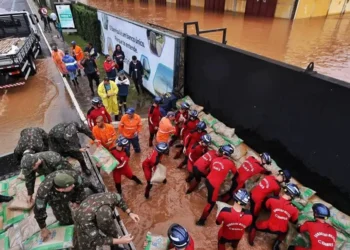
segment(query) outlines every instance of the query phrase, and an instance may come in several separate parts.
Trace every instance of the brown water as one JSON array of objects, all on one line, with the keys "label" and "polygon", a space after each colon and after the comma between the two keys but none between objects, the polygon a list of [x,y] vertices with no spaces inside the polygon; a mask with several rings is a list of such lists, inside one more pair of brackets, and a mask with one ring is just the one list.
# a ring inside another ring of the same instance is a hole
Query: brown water
[{"label": "brown water", "polygon": [[48,130],[59,122],[77,120],[77,114],[64,87],[62,80],[50,58],[37,60],[37,75],[29,77],[24,86],[16,87],[0,92],[0,136],[1,140],[0,149],[0,155],[5,153],[12,152],[17,143],[19,136],[21,130],[27,127],[36,126],[42,127],[48,131]]},{"label": "brown water", "polygon": [[[200,29],[227,28],[227,43],[233,46],[304,68],[313,60],[315,63],[315,70],[321,73],[346,81],[350,81],[350,27],[350,15],[338,16],[332,16],[325,18],[320,18],[297,20],[293,22],[289,20],[281,19],[268,19],[252,17],[246,17],[241,14],[237,14],[230,12],[222,14],[207,12],[200,8],[191,7],[191,10],[181,9],[177,9],[172,3],[166,6],[155,6],[155,1],[149,0],[149,4],[140,4],[138,0],[132,1],[98,0],[79,0],[82,2],[103,10],[137,21],[145,23],[149,22],[179,31],[183,32],[183,23],[190,21],[198,21]],[[202,35],[208,38],[221,42],[222,38],[221,33],[209,34]],[[194,33],[194,28],[190,31]]]}]

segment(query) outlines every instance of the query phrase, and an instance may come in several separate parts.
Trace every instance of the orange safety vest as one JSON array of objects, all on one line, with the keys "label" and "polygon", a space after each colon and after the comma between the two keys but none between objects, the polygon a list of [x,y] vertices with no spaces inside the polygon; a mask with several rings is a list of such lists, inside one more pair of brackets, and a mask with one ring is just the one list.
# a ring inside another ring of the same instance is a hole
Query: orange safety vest
[{"label": "orange safety vest", "polygon": [[[95,138],[95,139],[100,140],[102,145],[107,149],[111,149],[115,147],[116,145],[117,135],[113,125],[105,123],[103,128],[101,128],[96,125],[93,127],[92,132]],[[110,139],[111,143],[107,144]]]},{"label": "orange safety vest", "polygon": [[157,143],[163,142],[168,143],[169,141],[170,136],[175,133],[175,128],[167,117],[163,117],[160,122],[159,125],[158,131],[156,137],[156,138]]},{"label": "orange safety vest", "polygon": [[79,61],[81,61],[84,57],[84,53],[81,48],[80,46],[76,45],[74,49],[73,48],[72,46],[72,52],[73,50],[76,57],[76,60]]},{"label": "orange safety vest", "polygon": [[135,114],[134,115],[133,119],[130,119],[128,115],[126,114],[124,115],[123,115],[119,123],[118,129],[121,134],[126,138],[129,139],[133,138],[135,133],[138,132],[138,133],[141,132],[142,124],[141,119],[139,115]]}]

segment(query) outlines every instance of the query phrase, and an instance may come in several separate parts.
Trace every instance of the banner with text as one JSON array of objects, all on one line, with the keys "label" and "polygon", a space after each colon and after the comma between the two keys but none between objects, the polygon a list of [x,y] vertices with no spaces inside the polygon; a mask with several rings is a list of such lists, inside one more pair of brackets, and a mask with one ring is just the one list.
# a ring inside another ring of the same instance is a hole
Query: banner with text
[{"label": "banner with text", "polygon": [[59,21],[62,29],[75,29],[75,25],[70,4],[65,4],[55,3],[55,6]]},{"label": "banner with text", "polygon": [[129,65],[132,60],[132,56],[136,56],[143,66],[143,86],[155,95],[159,96],[160,95],[168,92],[172,92],[174,81],[175,49],[175,38],[163,34],[127,21],[98,10],[98,18],[101,23],[101,40],[103,53],[106,54],[112,55],[117,45],[120,45],[125,55],[124,66],[124,71],[129,74]]}]

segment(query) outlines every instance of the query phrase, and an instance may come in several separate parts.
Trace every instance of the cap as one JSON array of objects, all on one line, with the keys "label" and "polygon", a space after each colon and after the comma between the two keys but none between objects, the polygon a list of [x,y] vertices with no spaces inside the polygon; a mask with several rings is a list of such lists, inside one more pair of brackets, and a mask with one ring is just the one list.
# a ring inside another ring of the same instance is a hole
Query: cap
[{"label": "cap", "polygon": [[58,173],[54,178],[54,183],[57,187],[61,188],[65,188],[70,186],[74,184],[75,183],[75,179],[71,176],[67,174],[63,173]]}]

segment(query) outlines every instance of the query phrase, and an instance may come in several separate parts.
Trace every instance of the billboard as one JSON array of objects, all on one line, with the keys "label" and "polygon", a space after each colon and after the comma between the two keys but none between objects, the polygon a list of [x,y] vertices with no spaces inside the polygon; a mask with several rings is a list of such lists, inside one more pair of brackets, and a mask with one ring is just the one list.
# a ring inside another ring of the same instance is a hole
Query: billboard
[{"label": "billboard", "polygon": [[98,18],[101,23],[101,40],[103,53],[106,54],[112,55],[115,49],[116,45],[120,45],[125,54],[124,69],[129,75],[129,65],[132,60],[132,56],[136,56],[138,60],[142,63],[144,69],[143,80],[143,86],[156,96],[173,91],[174,81],[175,55],[175,43],[176,38],[150,28],[132,23],[120,18],[111,15],[101,11],[98,11]]},{"label": "billboard", "polygon": [[71,8],[71,5],[69,4],[65,4],[55,3],[56,13],[57,11],[58,21],[60,22],[62,29],[75,29],[75,25]]}]

